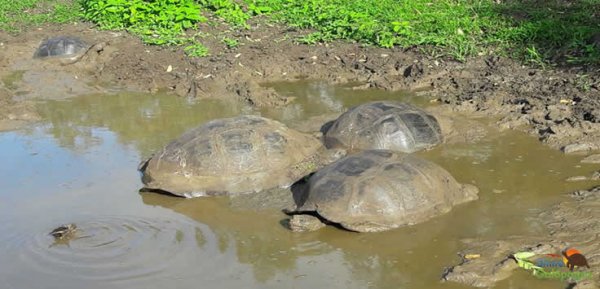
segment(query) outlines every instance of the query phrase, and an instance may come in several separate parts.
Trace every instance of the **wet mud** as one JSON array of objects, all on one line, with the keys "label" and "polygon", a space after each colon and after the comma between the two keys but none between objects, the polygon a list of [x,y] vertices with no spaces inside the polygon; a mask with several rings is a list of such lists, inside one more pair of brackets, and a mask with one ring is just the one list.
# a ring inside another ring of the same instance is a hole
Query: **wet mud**
[{"label": "wet mud", "polygon": [[[463,63],[449,60],[431,58],[412,49],[382,49],[341,42],[313,46],[299,45],[291,41],[298,32],[275,26],[266,26],[254,23],[248,31],[237,32],[243,38],[239,47],[233,50],[224,49],[218,37],[206,37],[203,41],[211,50],[211,57],[189,59],[179,48],[147,46],[125,32],[99,31],[85,24],[44,27],[15,36],[0,32],[0,78],[5,79],[17,71],[25,71],[19,80],[3,81],[2,86],[18,99],[39,98],[62,98],[80,94],[110,91],[114,89],[146,92],[169,91],[181,97],[235,99],[258,107],[283,106],[294,103],[294,96],[279,93],[262,83],[303,79],[317,79],[335,83],[354,83],[354,89],[419,90],[455,110],[497,117],[499,126],[509,129],[519,129],[529,132],[551,146],[569,153],[600,149],[600,73],[589,67],[542,69],[528,67],[507,58],[492,56],[482,56],[469,59]],[[43,38],[55,35],[76,35],[94,46],[79,62],[69,65],[35,61],[30,58]],[[218,35],[220,27],[207,25],[201,29],[212,35]]]}]

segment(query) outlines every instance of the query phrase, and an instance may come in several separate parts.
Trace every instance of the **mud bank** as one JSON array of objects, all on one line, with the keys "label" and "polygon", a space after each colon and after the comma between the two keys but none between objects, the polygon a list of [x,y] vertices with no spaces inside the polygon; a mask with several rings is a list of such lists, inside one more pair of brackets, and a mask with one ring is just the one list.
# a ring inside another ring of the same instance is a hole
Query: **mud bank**
[{"label": "mud bank", "polygon": [[[414,49],[384,49],[340,42],[313,46],[299,45],[293,41],[298,32],[283,28],[254,23],[249,30],[236,32],[226,31],[226,27],[204,25],[201,29],[209,35],[202,40],[211,52],[212,56],[191,59],[179,48],[147,46],[126,32],[98,31],[88,24],[43,27],[14,37],[0,31],[0,61],[2,86],[19,99],[67,97],[73,95],[124,90],[151,92],[166,90],[178,95],[193,98],[229,98],[238,99],[254,106],[280,106],[293,102],[293,98],[276,93],[273,89],[262,87],[261,83],[305,79],[320,79],[335,83],[356,83],[356,89],[421,90],[425,94],[434,96],[451,109],[481,115],[496,115],[501,127],[509,129],[517,128],[526,130],[553,147],[569,152],[600,149],[600,73],[591,68],[553,69],[542,70],[523,66],[514,60],[492,56],[485,56],[469,59],[464,63],[425,56]],[[33,61],[31,57],[42,38],[56,35],[77,35],[91,44],[99,44],[80,61],[71,65]],[[224,32],[242,39],[238,48],[225,49],[221,39]],[[40,79],[51,79],[52,83],[45,82]],[[14,77],[16,73],[22,73],[21,77]]]}]

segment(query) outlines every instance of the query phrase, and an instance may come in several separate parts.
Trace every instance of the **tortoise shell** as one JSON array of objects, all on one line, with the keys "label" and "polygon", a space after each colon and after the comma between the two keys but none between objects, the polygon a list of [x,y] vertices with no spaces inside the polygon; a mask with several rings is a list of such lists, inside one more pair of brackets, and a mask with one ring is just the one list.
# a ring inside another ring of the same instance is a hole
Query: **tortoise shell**
[{"label": "tortoise shell", "polygon": [[291,129],[279,122],[258,116],[247,115],[231,118],[217,119],[188,131],[165,147],[158,153],[141,165],[142,180],[146,188],[166,191],[177,195],[189,197],[218,194],[230,194],[254,192],[280,186],[288,186],[314,169],[309,162],[323,146],[317,138]]},{"label": "tortoise shell", "polygon": [[50,38],[42,42],[34,54],[34,58],[57,57],[73,57],[78,55],[86,51],[90,46],[82,40],[76,37],[64,36],[59,36],[57,37]]},{"label": "tortoise shell", "polygon": [[450,211],[453,206],[477,198],[477,189],[473,186],[460,184],[445,170],[434,163],[412,155],[399,153],[388,150],[367,150],[341,159],[323,168],[310,177],[307,191],[302,204],[298,207],[297,212],[315,212],[325,219],[338,224],[349,230],[364,232],[382,231],[406,225],[410,225],[425,221],[433,217]]},{"label": "tortoise shell", "polygon": [[335,120],[325,135],[325,144],[329,147],[345,147],[351,150],[378,149],[386,149],[409,153],[432,147],[444,141],[438,121],[431,115],[421,109],[405,103],[394,101],[378,101],[363,104],[352,108]]}]

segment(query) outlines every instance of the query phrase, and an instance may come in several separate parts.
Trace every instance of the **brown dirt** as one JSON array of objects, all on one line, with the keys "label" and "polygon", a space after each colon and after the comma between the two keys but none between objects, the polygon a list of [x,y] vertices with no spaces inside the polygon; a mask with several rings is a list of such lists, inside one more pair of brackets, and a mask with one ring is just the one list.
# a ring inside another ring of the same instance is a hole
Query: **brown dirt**
[{"label": "brown dirt", "polygon": [[[279,106],[292,102],[294,98],[277,94],[273,89],[261,87],[260,83],[304,79],[319,79],[336,83],[359,82],[358,88],[376,88],[388,90],[425,90],[424,94],[435,95],[452,110],[481,115],[496,115],[502,128],[527,130],[551,146],[570,152],[600,149],[600,72],[591,68],[581,67],[568,70],[538,69],[524,66],[510,59],[486,56],[469,59],[465,63],[428,57],[413,50],[362,47],[358,44],[341,42],[311,46],[295,44],[292,40],[299,32],[263,24],[253,24],[251,30],[227,31],[224,27],[204,25],[200,29],[210,35],[202,39],[213,55],[203,58],[188,58],[181,48],[147,46],[125,32],[98,31],[87,24],[42,27],[13,37],[0,31],[0,80],[15,71],[26,71],[22,78],[10,87],[4,83],[0,85],[21,99],[67,97],[80,94],[126,90],[152,92],[166,90],[180,96],[205,98],[210,97],[238,99],[256,106]],[[79,62],[69,65],[32,60],[31,56],[43,38],[55,35],[76,35],[91,43],[100,43]],[[221,41],[224,35],[241,38],[240,46],[234,49],[226,49]]]},{"label": "brown dirt", "polygon": [[0,131],[11,130],[19,127],[29,122],[39,120],[39,116],[35,110],[33,104],[30,102],[16,102],[11,99],[9,92],[4,89],[0,88]]}]

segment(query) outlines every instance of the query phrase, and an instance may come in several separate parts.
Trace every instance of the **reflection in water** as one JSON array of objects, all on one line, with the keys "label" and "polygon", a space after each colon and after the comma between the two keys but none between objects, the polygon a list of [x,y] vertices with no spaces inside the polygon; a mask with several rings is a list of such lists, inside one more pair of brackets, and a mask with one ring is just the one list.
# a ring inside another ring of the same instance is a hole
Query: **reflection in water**
[{"label": "reflection in water", "polygon": [[[232,250],[236,252],[238,262],[253,265],[255,277],[260,282],[265,282],[273,278],[278,271],[291,271],[294,267],[299,254],[305,255],[309,252],[317,255],[326,253],[330,250],[326,246],[312,247],[310,251],[298,249],[293,244],[300,241],[311,242],[310,237],[291,234],[284,228],[278,224],[277,219],[281,219],[284,215],[276,211],[239,212],[230,212],[225,198],[208,198],[186,199],[151,193],[142,193],[142,199],[145,204],[165,207],[208,226],[218,237],[218,242],[221,252]],[[270,220],[274,222],[264,222],[260,220]]]},{"label": "reflection in water", "polygon": [[[355,285],[363,282],[373,288],[384,288],[392,284],[410,283],[402,270],[398,270],[396,258],[405,251],[413,248],[419,243],[414,240],[405,244],[393,239],[394,235],[371,238],[354,233],[328,228],[318,232],[301,234],[290,232],[280,224],[285,215],[276,211],[258,211],[248,210],[230,211],[226,198],[216,198],[184,199],[163,195],[142,192],[142,199],[145,204],[164,207],[186,216],[208,226],[217,236],[220,252],[235,251],[237,262],[252,265],[255,279],[263,284],[278,278],[280,274],[285,273],[301,278],[314,278],[319,275],[307,276],[300,273],[299,264],[308,259],[313,266],[323,270],[322,275],[337,269],[327,268],[332,265],[322,260],[334,256],[341,257],[341,262],[335,263],[335,267],[343,268],[347,267],[353,278],[345,281]],[[400,263],[411,266],[418,262]]]},{"label": "reflection in water", "polygon": [[133,144],[142,154],[146,155],[175,138],[188,129],[215,118],[234,116],[241,112],[242,108],[232,103],[225,103],[209,100],[190,104],[185,98],[180,98],[164,95],[151,96],[138,94],[120,94],[116,95],[95,95],[79,97],[65,101],[48,101],[39,106],[40,113],[44,119],[51,123],[48,133],[53,134],[62,146],[72,148],[76,150],[88,148],[99,141],[93,137],[92,131],[98,128],[104,128],[116,133],[119,137],[119,141],[124,144]]},{"label": "reflection in water", "polygon": [[[39,105],[44,121],[29,130],[0,134],[0,180],[3,189],[0,194],[0,288],[235,288],[465,288],[457,284],[440,284],[438,280],[444,267],[457,261],[461,237],[496,238],[511,234],[540,233],[546,230],[532,217],[567,191],[588,187],[590,183],[565,183],[564,179],[573,175],[589,175],[596,167],[578,164],[580,157],[565,155],[542,146],[534,138],[515,132],[498,132],[491,128],[486,139],[474,144],[446,144],[419,154],[443,166],[461,182],[475,183],[481,190],[480,200],[457,207],[449,213],[422,224],[381,233],[359,234],[328,227],[316,232],[294,234],[280,224],[285,217],[280,211],[286,202],[248,198],[230,199],[224,198],[185,199],[162,195],[136,192],[141,186],[136,168],[139,161],[188,129],[212,119],[245,113],[260,114],[294,125],[311,118],[339,113],[348,107],[365,101],[387,99],[404,99],[423,105],[428,99],[372,90],[358,91],[316,83],[272,84],[282,94],[298,97],[295,103],[282,109],[254,110],[239,104],[201,100],[190,103],[185,99],[170,96],[126,94],[111,96],[89,96],[63,101],[47,101]],[[66,244],[51,246],[54,239],[46,234],[61,223],[76,223],[81,230],[81,237]],[[521,282],[528,275],[518,275],[511,280]]]}]

